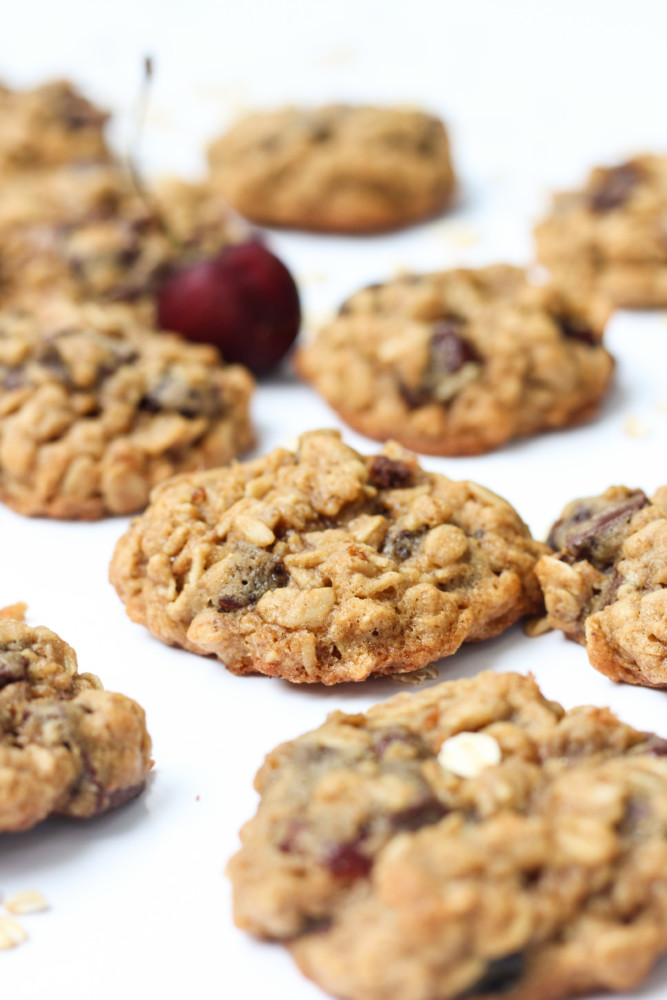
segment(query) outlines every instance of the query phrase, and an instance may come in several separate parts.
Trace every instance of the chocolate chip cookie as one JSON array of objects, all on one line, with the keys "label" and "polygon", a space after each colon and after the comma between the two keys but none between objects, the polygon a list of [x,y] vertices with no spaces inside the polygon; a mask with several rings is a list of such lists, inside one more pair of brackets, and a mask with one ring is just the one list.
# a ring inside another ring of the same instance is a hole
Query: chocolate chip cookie
[{"label": "chocolate chip cookie", "polygon": [[513,1000],[545,1000],[606,990],[629,991],[638,985],[667,946],[667,740],[625,726],[606,709],[580,707],[568,711],[543,697],[532,679],[515,674],[482,674],[474,679],[441,684],[417,695],[403,694],[358,715],[334,712],[322,727],[270,752],[255,781],[261,800],[256,816],[241,831],[242,848],[229,864],[237,925],[258,936],[285,942],[304,973],[333,995],[353,1000],[447,1000],[505,995]]},{"label": "chocolate chip cookie", "polygon": [[0,187],[0,296],[8,300],[19,295],[55,291],[76,299],[137,301],[151,299],[162,281],[176,269],[214,254],[232,242],[238,242],[247,232],[232,219],[223,198],[206,185],[190,184],[174,179],[166,180],[149,189],[138,191],[127,171],[118,163],[85,163],[46,171],[38,178],[33,174],[19,175]]},{"label": "chocolate chip cookie", "polygon": [[151,740],[146,730],[144,711],[137,703],[125,696],[104,691],[97,676],[77,673],[76,652],[53,632],[43,627],[33,627],[0,616],[0,833],[27,830],[53,813],[85,819],[127,802],[141,792],[151,765]]},{"label": "chocolate chip cookie", "polygon": [[282,448],[252,462],[174,479],[156,490],[145,514],[135,520],[116,548],[109,574],[130,616],[162,640],[202,654],[215,654],[235,674],[257,672],[298,682],[336,683],[413,670],[454,652],[462,643],[494,636],[541,603],[532,567],[543,550],[508,503],[477,484],[453,481],[420,469],[415,457],[390,442],[380,455],[364,456],[343,444],[337,432],[319,431],[302,435],[295,451]]},{"label": "chocolate chip cookie", "polygon": [[601,672],[614,680],[654,687],[667,687],[667,487],[661,487],[650,500],[641,489],[612,487],[599,496],[575,500],[568,504],[550,532],[549,542],[557,554],[544,556],[537,565],[537,573],[544,592],[549,623],[575,641],[585,644],[591,664]]},{"label": "chocolate chip cookie", "polygon": [[257,223],[328,232],[368,233],[401,227],[435,214],[451,201],[455,184],[447,134],[441,121],[423,112],[363,106],[331,105],[312,110],[291,108],[271,113],[256,113],[245,117],[209,147],[210,179],[241,214]]},{"label": "chocolate chip cookie", "polygon": [[556,194],[550,215],[537,226],[535,233],[539,260],[550,269],[558,280],[584,294],[603,293],[617,306],[634,307],[661,307],[667,305],[667,156],[643,155],[617,166],[592,170],[582,190]]},{"label": "chocolate chip cookie", "polygon": [[212,346],[190,344],[171,334],[150,330],[122,305],[75,304],[63,299],[47,300],[31,308],[8,308],[0,313],[0,499],[21,514],[90,519],[133,512],[145,506],[151,487],[176,472],[223,464],[254,443],[247,406],[255,383],[242,366],[226,366]]},{"label": "chocolate chip cookie", "polygon": [[66,80],[51,82],[30,90],[16,92],[0,84],[0,175],[5,183],[8,174],[50,168],[69,163],[106,160],[111,157],[102,132],[109,115],[96,107],[84,97]]},{"label": "chocolate chip cookie", "polygon": [[455,270],[423,275],[409,275],[361,290],[344,303],[337,316],[297,353],[296,367],[348,424],[373,439],[393,438],[423,454],[470,455],[486,452],[517,438],[543,431],[578,424],[594,415],[613,373],[613,360],[601,343],[608,308],[600,301],[572,300],[552,286],[532,286],[521,269],[500,265],[474,270]]}]

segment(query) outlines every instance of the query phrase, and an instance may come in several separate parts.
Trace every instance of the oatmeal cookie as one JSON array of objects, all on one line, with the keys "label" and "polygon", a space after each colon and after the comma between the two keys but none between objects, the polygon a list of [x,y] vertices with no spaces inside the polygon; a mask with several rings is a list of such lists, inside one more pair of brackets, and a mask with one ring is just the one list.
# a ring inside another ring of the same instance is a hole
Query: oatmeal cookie
[{"label": "oatmeal cookie", "polygon": [[22,514],[91,519],[137,511],[146,504],[151,487],[174,473],[223,464],[253,444],[248,408],[254,382],[241,366],[225,366],[215,347],[190,344],[171,334],[149,330],[121,305],[74,304],[65,300],[48,300],[37,309],[9,308],[0,313],[0,499]]},{"label": "oatmeal cookie", "polygon": [[548,1000],[602,990],[627,991],[638,985],[667,946],[667,740],[631,729],[605,709],[581,707],[568,711],[543,697],[532,679],[515,674],[482,674],[474,679],[441,684],[419,694],[402,694],[361,714],[333,713],[322,727],[270,752],[255,781],[261,800],[256,816],[241,831],[242,848],[229,864],[237,925],[256,935],[285,942],[303,971],[324,989],[347,1000],[423,1000],[507,996],[508,1000]]},{"label": "oatmeal cookie", "polygon": [[595,168],[590,174],[583,190],[556,194],[550,215],[535,229],[538,257],[560,282],[582,294],[603,293],[618,307],[667,307],[667,156],[644,155],[610,168]]},{"label": "oatmeal cookie", "polygon": [[517,438],[543,431],[578,424],[594,415],[612,377],[613,360],[601,343],[607,308],[603,302],[572,301],[552,286],[533,287],[519,268],[498,265],[476,270],[455,270],[423,275],[410,275],[363,289],[344,303],[336,317],[296,354],[296,370],[316,388],[349,425],[377,441],[392,437],[418,452],[449,455],[481,454]]},{"label": "oatmeal cookie", "polygon": [[455,184],[447,134],[441,121],[423,112],[362,106],[329,105],[318,109],[287,109],[271,113],[255,113],[243,119],[209,147],[210,179],[241,214],[258,223],[329,232],[369,233],[397,228],[431,216],[451,202]]},{"label": "oatmeal cookie", "polygon": [[551,531],[548,542],[557,554],[544,556],[537,565],[537,573],[544,592],[549,623],[572,639],[585,645],[591,664],[601,672],[614,680],[653,687],[667,687],[667,487],[661,487],[650,500],[642,490],[616,486],[599,496],[575,500],[568,504]]},{"label": "oatmeal cookie", "polygon": [[49,629],[0,618],[0,833],[26,830],[53,813],[85,819],[127,802],[141,792],[151,765],[151,739],[146,731],[144,709],[126,696],[104,691],[96,675],[78,673],[75,651]]},{"label": "oatmeal cookie", "polygon": [[0,173],[4,185],[10,173],[30,171],[87,161],[103,161],[111,158],[102,132],[109,115],[96,107],[79,93],[68,81],[59,80],[25,91],[14,91],[0,84]]},{"label": "oatmeal cookie", "polygon": [[415,457],[390,442],[380,455],[363,456],[342,443],[338,432],[320,431],[302,435],[296,452],[282,448],[250,463],[177,478],[153,492],[151,505],[119,541],[111,565],[111,579],[132,618],[164,641],[203,654],[215,654],[235,674],[258,672],[298,682],[336,683],[414,670],[455,651],[462,643],[493,636],[541,604],[533,567],[544,547],[535,541],[511,505],[474,483],[453,481],[420,469]]},{"label": "oatmeal cookie", "polygon": [[134,301],[153,296],[162,281],[176,269],[202,258],[212,256],[230,243],[239,241],[247,232],[238,222],[234,222],[222,197],[207,186],[167,178],[145,192],[137,190],[126,170],[116,163],[94,164],[61,167],[36,180],[34,175],[21,175],[0,188],[0,297],[11,299],[18,295],[55,290],[72,298]]}]

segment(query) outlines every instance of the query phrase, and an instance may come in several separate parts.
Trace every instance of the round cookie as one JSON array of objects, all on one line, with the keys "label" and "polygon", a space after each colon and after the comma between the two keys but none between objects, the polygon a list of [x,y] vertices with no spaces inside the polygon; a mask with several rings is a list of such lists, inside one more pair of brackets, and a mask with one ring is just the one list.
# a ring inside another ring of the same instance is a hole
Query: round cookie
[{"label": "round cookie", "polygon": [[295,362],[299,374],[311,383],[350,426],[377,441],[391,437],[423,454],[472,455],[486,452],[515,439],[547,430],[575,425],[593,416],[610,382],[615,363],[601,343],[607,308],[602,302],[572,301],[552,286],[533,286],[519,268],[498,265],[476,270],[455,270],[423,275],[409,275],[363,289],[344,303],[337,316],[298,351]]},{"label": "round cookie", "polygon": [[568,504],[552,529],[548,541],[557,554],[543,556],[535,568],[544,592],[549,623],[572,639],[585,645],[592,666],[613,680],[653,687],[667,687],[667,487],[660,488],[650,500],[642,491],[619,486],[610,488],[600,496],[575,500]]},{"label": "round cookie", "polygon": [[545,547],[535,541],[511,505],[483,487],[423,471],[413,456],[391,442],[380,455],[362,456],[342,443],[337,432],[321,431],[303,434],[294,452],[283,447],[256,461],[174,479],[153,492],[151,505],[118,542],[109,574],[130,616],[164,641],[203,654],[214,654],[235,674],[258,672],[296,682],[336,683],[411,671],[454,652],[463,642],[489,638],[541,605],[533,565]]},{"label": "round cookie", "polygon": [[14,91],[0,84],[0,173],[4,183],[12,173],[51,168],[68,163],[109,160],[110,156],[102,131],[109,115],[97,108],[79,93],[68,81],[60,80],[51,82],[28,91]]},{"label": "round cookie", "polygon": [[35,628],[0,616],[0,834],[28,829],[54,813],[85,819],[122,804],[142,792],[147,774],[151,767],[151,742],[146,730],[143,708],[127,697],[102,690],[99,679],[91,674],[78,674],[75,650],[44,626]]},{"label": "round cookie", "polygon": [[254,440],[247,410],[255,382],[241,366],[225,366],[214,347],[190,344],[171,334],[156,332],[141,324],[130,311],[119,305],[74,304],[64,300],[48,300],[38,309],[9,308],[0,313],[0,499],[22,514],[87,519],[133,512],[146,505],[151,487],[176,472],[220,465],[249,448]]},{"label": "round cookie", "polygon": [[543,697],[530,676],[483,673],[475,678],[440,684],[416,695],[402,693],[362,714],[333,713],[320,728],[269,753],[254,782],[261,798],[257,813],[241,830],[242,849],[229,863],[236,924],[257,936],[284,942],[305,974],[327,992],[347,1000],[487,1000],[500,994],[514,1000],[547,1000],[608,990],[628,992],[638,985],[667,946],[667,741],[624,725],[605,709],[582,706],[568,711]]},{"label": "round cookie", "polygon": [[210,178],[236,210],[256,223],[325,232],[369,233],[398,228],[433,215],[451,202],[455,183],[447,135],[442,122],[424,112],[362,106],[330,105],[317,109],[287,109],[270,113],[255,113],[244,118],[209,146]]},{"label": "round cookie", "polygon": [[152,296],[166,276],[174,270],[202,258],[213,256],[231,242],[238,242],[246,232],[239,223],[232,220],[223,198],[208,186],[168,179],[140,194],[125,169],[116,163],[94,163],[57,168],[37,176],[31,173],[13,178],[0,188],[0,298],[51,291],[77,299],[95,299],[135,301]]},{"label": "round cookie", "polygon": [[583,295],[602,294],[617,306],[643,308],[667,306],[667,243],[664,236],[667,225],[667,156],[642,155],[612,168],[593,168],[582,190],[559,193],[554,198],[550,215],[539,224],[535,231],[538,259],[551,270],[557,281]]}]

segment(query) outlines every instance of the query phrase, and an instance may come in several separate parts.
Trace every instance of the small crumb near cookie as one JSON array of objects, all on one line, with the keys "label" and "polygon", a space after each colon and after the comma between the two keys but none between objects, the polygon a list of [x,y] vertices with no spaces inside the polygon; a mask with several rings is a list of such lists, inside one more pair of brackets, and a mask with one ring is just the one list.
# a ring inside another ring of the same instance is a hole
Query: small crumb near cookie
[{"label": "small crumb near cookie", "polygon": [[459,777],[468,778],[476,777],[488,767],[499,764],[502,758],[500,746],[495,738],[486,733],[476,732],[461,732],[443,742],[437,757],[438,763],[445,771],[450,772]]},{"label": "small crumb near cookie", "polygon": [[27,603],[20,601],[2,608],[0,608],[0,618],[24,622],[28,606]]},{"label": "small crumb near cookie", "polygon": [[48,902],[42,893],[34,889],[30,889],[17,892],[8,897],[5,902],[5,907],[11,914],[18,915],[24,915],[47,911],[50,907]]},{"label": "small crumb near cookie", "polygon": [[646,423],[638,417],[634,416],[629,416],[625,421],[623,427],[624,433],[630,437],[639,439],[648,437],[651,434],[650,429]]},{"label": "small crumb near cookie", "polygon": [[0,915],[0,950],[9,950],[27,941],[28,935],[24,928],[15,920],[11,917]]}]

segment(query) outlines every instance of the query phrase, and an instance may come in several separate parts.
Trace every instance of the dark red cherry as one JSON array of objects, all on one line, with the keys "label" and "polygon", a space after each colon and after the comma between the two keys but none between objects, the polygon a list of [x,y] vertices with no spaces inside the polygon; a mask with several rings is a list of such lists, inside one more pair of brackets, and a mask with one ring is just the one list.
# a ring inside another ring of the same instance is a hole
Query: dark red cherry
[{"label": "dark red cherry", "polygon": [[296,337],[300,326],[301,313],[298,292],[294,280],[285,265],[258,241],[228,246],[219,255],[176,271],[163,282],[157,294],[158,322],[161,328],[178,332],[189,340],[215,344],[221,351],[225,360],[243,364],[256,374],[264,374],[284,356]]}]

